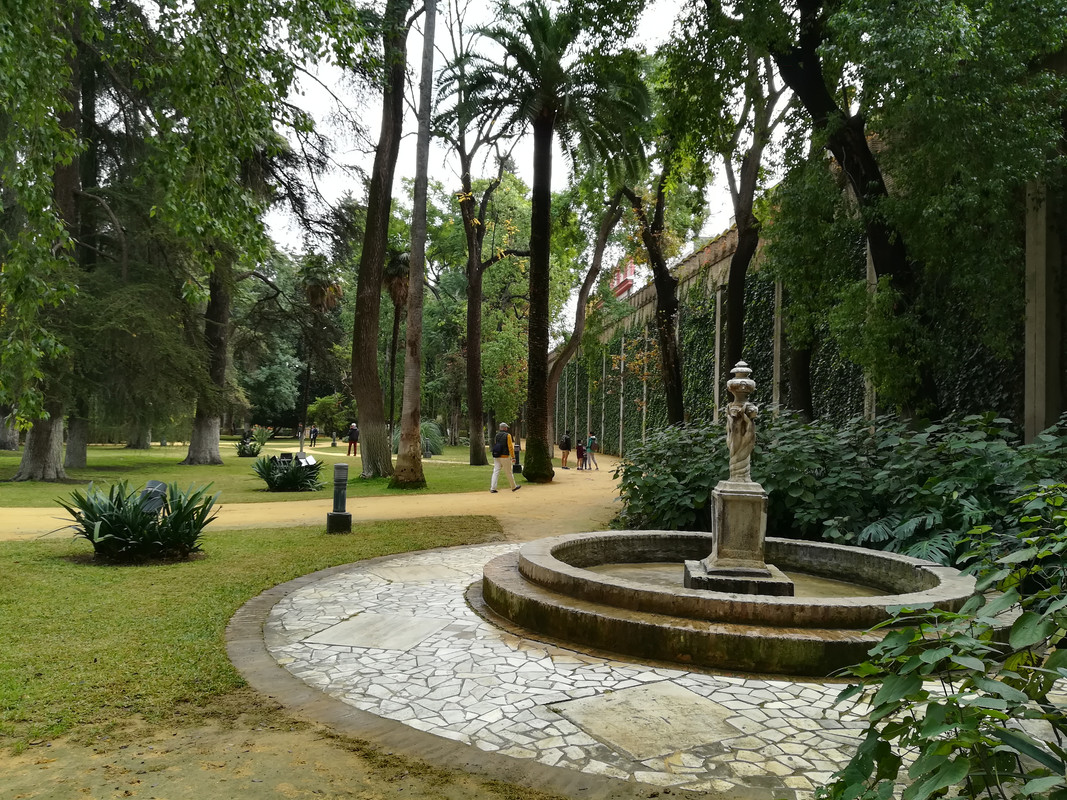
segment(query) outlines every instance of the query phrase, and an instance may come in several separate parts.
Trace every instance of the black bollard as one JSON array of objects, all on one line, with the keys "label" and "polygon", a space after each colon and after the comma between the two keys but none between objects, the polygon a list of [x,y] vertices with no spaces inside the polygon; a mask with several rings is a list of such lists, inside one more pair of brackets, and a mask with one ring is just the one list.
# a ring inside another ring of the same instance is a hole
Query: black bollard
[{"label": "black bollard", "polygon": [[343,463],[334,465],[334,502],[333,511],[327,514],[327,533],[351,533],[351,514],[346,511],[346,497],[349,467],[347,463]]}]

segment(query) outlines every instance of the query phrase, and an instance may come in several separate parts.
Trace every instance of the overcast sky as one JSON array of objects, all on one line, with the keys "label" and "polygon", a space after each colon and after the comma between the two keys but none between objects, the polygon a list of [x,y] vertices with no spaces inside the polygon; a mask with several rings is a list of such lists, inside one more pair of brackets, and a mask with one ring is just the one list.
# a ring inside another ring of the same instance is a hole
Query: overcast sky
[{"label": "overcast sky", "polygon": [[[318,181],[319,188],[328,203],[336,202],[347,190],[362,198],[363,189],[357,178],[347,173],[340,165],[360,165],[368,172],[373,159],[373,142],[357,141],[351,131],[351,125],[338,120],[339,100],[347,107],[347,111],[358,116],[371,137],[376,137],[380,121],[380,101],[371,95],[359,97],[338,69],[328,68],[319,71],[318,82],[305,78],[301,83],[302,94],[292,97],[293,102],[313,114],[319,127],[336,141],[334,159],[338,166]],[[678,0],[654,0],[643,16],[640,27],[642,44],[650,51],[668,37],[679,4]],[[410,108],[405,123],[393,193],[394,197],[401,196],[401,179],[414,177],[415,161],[415,120]],[[430,180],[439,180],[448,188],[459,187],[458,164],[449,151],[436,141],[431,145],[430,164]],[[709,192],[709,220],[702,235],[716,235],[729,226],[732,213],[728,193],[716,183]],[[287,249],[298,252],[302,250],[302,235],[281,209],[268,214],[268,224],[275,240]],[[519,176],[529,185],[532,178],[532,143],[528,135],[515,147],[514,156]],[[553,163],[553,189],[565,188],[570,166],[559,154]],[[421,59],[421,27],[409,37],[409,70],[415,72]],[[438,42],[443,42],[443,14],[438,12]],[[488,175],[494,166],[487,165],[481,175]],[[434,68],[439,68],[442,58],[438,52]]]}]

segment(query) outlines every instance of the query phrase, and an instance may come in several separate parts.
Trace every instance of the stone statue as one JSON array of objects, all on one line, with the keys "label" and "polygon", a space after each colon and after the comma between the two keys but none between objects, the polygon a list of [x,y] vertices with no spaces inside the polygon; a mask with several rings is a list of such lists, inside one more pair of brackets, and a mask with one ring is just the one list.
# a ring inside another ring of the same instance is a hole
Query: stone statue
[{"label": "stone statue", "polygon": [[758,414],[758,409],[756,405],[748,401],[748,397],[755,388],[755,383],[747,376],[751,374],[751,369],[742,360],[733,369],[734,378],[727,382],[727,387],[734,399],[728,406],[726,412],[726,437],[730,458],[730,471],[729,480],[735,482],[751,482],[750,465],[755,442],[755,419]]}]

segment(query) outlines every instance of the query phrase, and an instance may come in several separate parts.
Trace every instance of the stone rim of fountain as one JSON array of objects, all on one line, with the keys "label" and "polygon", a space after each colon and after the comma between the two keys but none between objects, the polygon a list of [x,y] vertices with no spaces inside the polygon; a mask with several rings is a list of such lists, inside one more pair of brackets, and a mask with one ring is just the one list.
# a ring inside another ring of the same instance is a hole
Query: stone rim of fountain
[{"label": "stone rim of fountain", "polygon": [[588,570],[582,567],[610,563],[639,563],[659,560],[676,562],[680,556],[707,551],[712,533],[668,531],[622,531],[572,534],[528,543],[518,551],[518,570],[523,577],[547,589],[574,598],[640,612],[663,614],[686,619],[754,625],[865,630],[890,618],[889,606],[926,606],[955,612],[975,593],[975,579],[949,567],[906,556],[841,545],[767,537],[768,558],[785,569],[840,579],[840,564],[849,564],[848,574],[887,593],[874,596],[821,598],[747,594],[683,588],[668,589]]}]

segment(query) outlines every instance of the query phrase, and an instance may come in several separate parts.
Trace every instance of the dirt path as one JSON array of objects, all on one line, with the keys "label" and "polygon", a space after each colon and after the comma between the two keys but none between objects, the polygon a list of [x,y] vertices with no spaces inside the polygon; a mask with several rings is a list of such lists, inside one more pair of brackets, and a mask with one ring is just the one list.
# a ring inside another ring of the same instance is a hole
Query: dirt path
[{"label": "dirt path", "polygon": [[[502,477],[503,489],[496,494],[485,491],[473,493],[348,498],[347,508],[354,521],[476,514],[497,516],[508,539],[522,541],[566,533],[603,529],[618,511],[617,494],[612,474],[617,460],[599,454],[600,470],[557,470],[555,481],[546,485],[532,484],[519,480],[520,490],[512,493]],[[325,524],[326,514],[332,510],[332,499],[304,501],[224,504],[210,530]],[[67,536],[70,532],[60,529],[69,522],[61,508],[35,508],[16,507],[0,509],[0,541],[33,539],[44,535]]]},{"label": "dirt path", "polygon": [[[283,714],[273,702],[247,689],[211,702],[218,707],[219,722],[199,725],[148,725],[136,720],[123,721],[117,730],[88,742],[72,739],[38,742],[21,754],[0,756],[0,794],[13,800],[98,800],[133,797],[148,800],[289,800],[293,798],[372,800],[461,800],[474,797],[505,800],[544,800],[561,796],[528,788],[539,783],[518,761],[493,776],[471,773],[472,765],[433,766],[362,741],[339,738],[321,726],[296,722]],[[559,470],[551,485],[520,483],[522,490],[460,494],[351,498],[347,506],[355,521],[490,513],[498,518],[508,540],[521,541],[564,533],[603,529],[618,510],[611,458],[600,455],[600,471]],[[223,505],[213,530],[323,524],[332,502],[306,501]],[[0,508],[0,541],[71,535],[67,531],[53,532],[65,522],[55,508]],[[671,792],[638,785],[622,786],[608,779],[594,780],[568,795],[585,798],[643,798]]]}]

